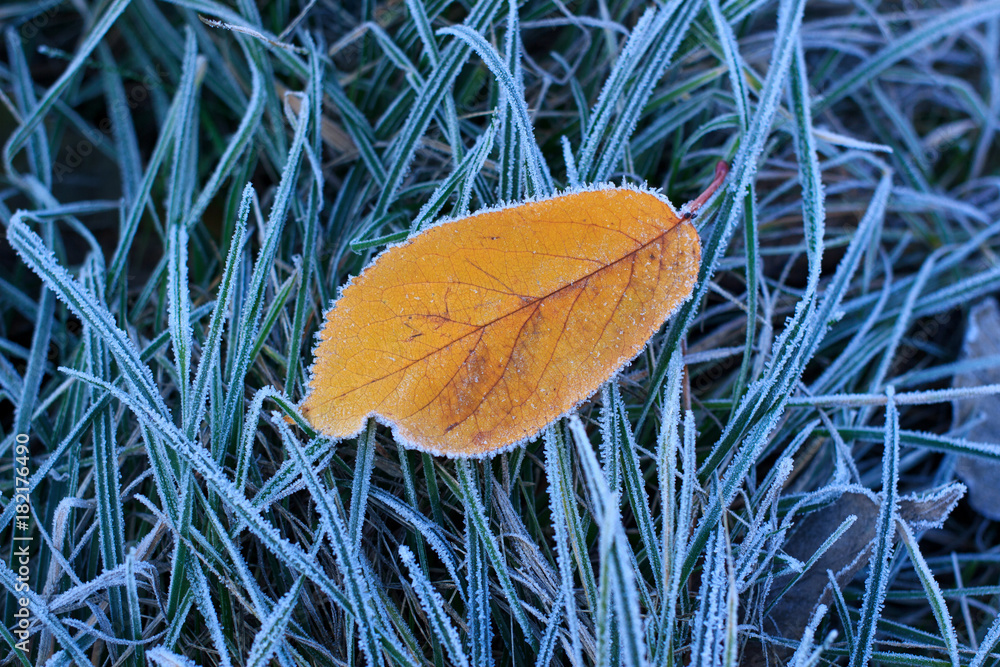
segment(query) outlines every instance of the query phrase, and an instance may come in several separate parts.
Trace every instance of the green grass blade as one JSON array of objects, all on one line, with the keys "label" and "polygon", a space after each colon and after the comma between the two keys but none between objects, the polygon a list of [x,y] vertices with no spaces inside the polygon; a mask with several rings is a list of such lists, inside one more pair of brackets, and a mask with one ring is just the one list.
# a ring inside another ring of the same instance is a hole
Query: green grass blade
[{"label": "green grass blade", "polygon": [[896,521],[898,515],[899,447],[900,443],[898,413],[893,399],[894,389],[890,386],[887,390],[887,402],[882,473],[882,495],[876,527],[876,534],[869,562],[869,573],[865,586],[865,592],[856,632],[856,643],[850,657],[849,666],[856,667],[869,664],[872,657],[879,612],[883,604],[890,576],[889,561],[892,555]]}]

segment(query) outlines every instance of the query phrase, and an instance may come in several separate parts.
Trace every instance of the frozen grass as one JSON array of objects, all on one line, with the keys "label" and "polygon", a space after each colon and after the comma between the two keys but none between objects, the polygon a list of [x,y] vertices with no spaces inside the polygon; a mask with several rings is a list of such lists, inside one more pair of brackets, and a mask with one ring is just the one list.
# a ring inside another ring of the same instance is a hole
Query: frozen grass
[{"label": "frozen grass", "polygon": [[[937,528],[963,490],[953,482],[956,453],[1000,461],[998,444],[969,441],[967,424],[951,424],[949,404],[995,391],[950,388],[956,372],[996,370],[996,356],[956,363],[967,306],[1000,288],[1000,2],[892,5],[834,0],[672,0],[666,3],[446,1],[323,3],[115,0],[89,3],[11,3],[0,7],[7,56],[1,66],[4,142],[0,211],[7,241],[0,270],[0,481],[3,535],[12,534],[15,437],[30,434],[31,591],[4,598],[4,664],[199,665],[469,665],[1000,664],[998,528],[962,504]],[[337,288],[384,247],[437,218],[591,182],[648,182],[682,204],[705,187],[719,158],[733,164],[724,190],[698,218],[704,261],[695,295],[622,377],[532,445],[484,462],[439,459],[398,448],[374,423],[355,441],[330,444],[297,416],[316,329]],[[32,619],[27,653],[12,633],[18,596],[27,596]],[[12,541],[4,539],[0,581],[9,593],[18,586]]]}]

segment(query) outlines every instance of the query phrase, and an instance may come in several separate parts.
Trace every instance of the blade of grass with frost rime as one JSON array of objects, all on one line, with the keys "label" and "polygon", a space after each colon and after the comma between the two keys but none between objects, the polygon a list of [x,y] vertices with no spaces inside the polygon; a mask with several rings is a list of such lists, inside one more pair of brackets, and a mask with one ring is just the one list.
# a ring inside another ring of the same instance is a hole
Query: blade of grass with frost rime
[{"label": "blade of grass with frost rime", "polygon": [[245,158],[245,151],[258,130],[264,99],[263,86],[260,73],[252,59],[247,62],[251,77],[251,94],[237,129],[233,134],[224,151],[219,158],[211,175],[206,181],[195,201],[185,213],[185,226],[191,227],[198,223],[225,180],[237,170],[241,158]]},{"label": "blade of grass with frost rime", "polygon": [[[459,564],[453,551],[446,541],[447,535],[442,528],[435,523],[427,519],[412,507],[405,505],[395,497],[379,489],[372,489],[372,500],[391,508],[399,519],[411,525],[415,534],[419,534],[441,560],[453,581],[460,582],[459,569]],[[457,592],[459,596],[464,598],[465,592],[461,587]]]},{"label": "blade of grass with frost rime", "polygon": [[459,460],[456,467],[457,475],[461,485],[463,500],[468,508],[477,533],[482,542],[483,549],[499,579],[501,587],[508,599],[512,614],[524,634],[525,641],[537,651],[538,640],[528,622],[520,599],[512,582],[504,556],[497,541],[486,522],[486,511],[475,485],[471,466],[466,460]]},{"label": "blade of grass with frost rime", "polygon": [[973,658],[970,662],[970,667],[981,667],[986,664],[986,660],[995,657],[990,654],[996,650],[1000,643],[1000,614],[994,618],[994,619]]},{"label": "blade of grass with frost rime", "polygon": [[[195,131],[198,127],[199,95],[202,78],[196,74],[202,59],[197,56],[194,33],[190,28],[185,31],[185,62],[190,84],[181,88],[184,93],[178,100],[179,110],[177,132],[174,137],[169,176],[171,188],[166,201],[167,254],[167,317],[171,340],[180,405],[180,420],[182,424],[193,424],[191,372],[193,337],[189,322],[191,306],[188,269],[188,252],[189,236],[184,217],[195,189],[194,183],[196,156]],[[230,660],[218,617],[201,566],[190,559],[188,544],[192,523],[193,481],[184,468],[180,473],[183,489],[183,508],[177,525],[178,537],[173,555],[166,614],[176,624],[184,619],[176,615],[184,586],[190,584],[196,595],[196,604],[203,618],[207,620],[213,643],[223,663],[228,665]]]},{"label": "blade of grass with frost rime", "polygon": [[477,535],[477,523],[469,514],[477,510],[471,503],[465,503],[465,524],[466,578],[467,591],[465,597],[468,603],[465,620],[468,634],[469,653],[472,664],[489,664],[493,634],[491,625],[489,585],[487,565],[483,552],[482,542]]},{"label": "blade of grass with frost rime", "polygon": [[621,446],[621,431],[615,428],[615,423],[618,417],[616,407],[613,400],[611,387],[610,383],[603,387],[601,396],[602,406],[600,423],[601,431],[601,445],[600,449],[604,472],[609,488],[617,495],[621,496],[621,463],[618,451]]},{"label": "blade of grass with frost rime", "polygon": [[[107,406],[95,414],[92,439],[93,447],[95,496],[97,500],[98,532],[104,569],[111,570],[120,564],[124,558],[125,536],[117,446],[114,430],[115,421],[111,406]],[[110,354],[101,338],[88,328],[88,346],[90,354],[85,366],[90,373],[99,377],[110,377]],[[139,627],[133,625],[135,619],[125,615],[126,609],[122,602],[121,588],[113,587],[108,590],[110,617],[117,633],[125,634],[127,628],[133,636]],[[87,287],[100,297],[103,291],[103,262],[93,256],[89,264]],[[90,399],[92,404],[98,403],[101,393],[90,387]]]},{"label": "blade of grass with frost rime", "polygon": [[458,633],[445,612],[443,599],[433,588],[430,581],[426,579],[418,567],[414,557],[407,547],[400,546],[400,558],[409,570],[412,581],[424,611],[431,623],[435,633],[443,646],[447,648],[451,664],[467,667],[470,663],[461,644]]},{"label": "blade of grass with frost rime", "polygon": [[[55,306],[55,297],[52,291],[43,288],[39,301],[26,367],[21,382],[21,389],[14,415],[14,432],[23,433],[28,431],[34,409],[37,402],[48,350],[51,339],[53,315]],[[46,247],[51,247],[52,233],[47,228],[45,234],[49,238]],[[9,450],[9,440],[2,449]]]},{"label": "blade of grass with frost rime", "polygon": [[[667,371],[660,431],[658,436],[656,458],[660,495],[665,499],[661,523],[660,557],[664,571],[662,589],[664,598],[660,605],[656,629],[656,640],[651,649],[651,662],[655,665],[668,664],[672,658],[674,629],[680,585],[679,575],[680,571],[679,564],[683,562],[687,533],[685,509],[691,508],[683,494],[677,499],[678,456],[682,447],[679,431],[681,427],[681,393],[682,357],[680,351],[674,351]],[[694,471],[685,469],[684,488],[691,492]]]},{"label": "blade of grass with frost rime", "polygon": [[[603,85],[595,107],[588,115],[587,132],[576,158],[576,170],[588,181],[599,145],[610,124],[616,106],[623,97],[627,83],[639,65],[639,61],[644,52],[650,45],[649,37],[656,14],[654,8],[647,8],[635,24],[624,47],[616,60],[614,67]],[[665,8],[661,8],[660,18],[670,17]]]},{"label": "blade of grass with frost rime", "polygon": [[214,434],[224,446],[229,442],[234,428],[235,415],[239,413],[239,406],[243,399],[242,387],[250,365],[260,327],[261,314],[264,309],[264,292],[266,282],[271,273],[272,265],[286,220],[309,123],[308,102],[306,97],[302,103],[293,139],[266,227],[266,236],[257,257],[237,330],[239,333],[237,347],[231,352],[233,361],[228,381],[230,388],[225,405],[223,429],[221,434]]},{"label": "blade of grass with frost rime", "polygon": [[155,667],[198,667],[195,662],[184,656],[173,652],[162,646],[157,646],[149,651],[146,655]]},{"label": "blade of grass with frost rime", "polygon": [[375,450],[375,420],[371,419],[366,429],[358,436],[356,461],[354,471],[347,528],[347,532],[353,548],[360,553],[361,546],[361,532],[368,501]]},{"label": "blade of grass with frost rime", "polygon": [[617,494],[612,493],[602,472],[582,424],[576,414],[569,417],[569,430],[581,463],[595,517],[600,527],[602,585],[599,590],[603,600],[608,598],[608,587],[614,602],[615,617],[621,620],[610,631],[616,637],[625,665],[646,665],[646,645],[633,568],[628,556],[633,553],[626,540],[617,505]]},{"label": "blade of grass with frost rime", "polygon": [[[26,433],[38,398],[48,350],[52,334],[52,324],[55,299],[51,291],[43,288],[34,316],[34,326],[26,365],[19,383],[20,390],[14,403],[14,433]],[[20,40],[16,38],[14,29],[5,30],[5,40],[11,63],[11,75],[18,84],[15,88],[15,96],[20,114],[31,117],[40,106],[36,101],[30,74]],[[34,176],[42,183],[50,183],[51,161],[49,157],[50,149],[43,128],[38,128],[26,138],[26,151],[29,165]],[[55,237],[50,225],[46,225],[43,232],[47,248],[53,248]],[[0,451],[5,451],[14,443],[8,436],[0,447]],[[14,139],[13,135],[4,149],[10,147]]]},{"label": "blade of grass with frost rime", "polygon": [[856,643],[850,657],[849,666],[856,667],[868,664],[872,656],[877,625],[890,576],[889,562],[892,555],[896,521],[898,515],[899,449],[900,444],[898,415],[893,398],[893,390],[891,386],[887,390],[886,424],[885,429],[882,472],[882,495],[876,527],[876,535],[869,563],[869,572],[856,633]]},{"label": "blade of grass with frost rime", "polygon": [[300,576],[290,590],[278,601],[269,617],[263,621],[248,654],[246,663],[247,667],[262,667],[270,663],[271,659],[278,650],[285,637],[286,629],[304,582],[304,577]]},{"label": "blade of grass with frost rime", "polygon": [[177,220],[169,225],[167,245],[168,258],[168,320],[181,405],[181,417],[184,423],[189,423],[191,419],[190,371],[193,341],[189,322],[191,305],[188,278],[188,252],[187,248],[189,240],[187,231]]},{"label": "blade of grass with frost rime", "polygon": [[518,16],[511,4],[508,12],[507,29],[504,36],[504,61],[514,79],[515,87],[503,86],[499,88],[497,113],[498,145],[497,183],[495,188],[499,202],[510,202],[519,200],[522,196],[524,160],[522,156],[525,149],[517,139],[518,128],[514,120],[516,100],[508,97],[511,92],[523,92],[524,79],[522,61],[523,45],[519,31],[515,29]]},{"label": "blade of grass with frost rime", "polygon": [[[982,443],[928,433],[905,430],[899,430],[899,436],[901,443],[907,446],[921,448],[944,453],[955,453],[968,456],[974,456],[995,461],[1000,461],[1000,453],[994,443]],[[876,443],[882,439],[882,429],[877,427],[867,427],[837,426],[837,432],[842,438],[857,439]],[[817,429],[817,433],[826,434],[830,433],[825,429]]]},{"label": "blade of grass with frost rime", "polygon": [[570,557],[569,534],[571,527],[567,518],[576,500],[570,492],[572,480],[565,477],[559,464],[558,452],[564,447],[557,428],[549,426],[544,435],[545,443],[546,474],[549,487],[549,500],[551,523],[553,528],[560,581],[560,598],[565,606],[566,623],[570,637],[570,657],[578,663],[582,663],[581,629],[576,600],[573,571],[573,562]]},{"label": "blade of grass with frost rime", "polygon": [[809,559],[801,566],[801,570],[773,597],[765,611],[765,616],[779,602],[784,594],[798,582],[805,573],[809,572],[811,568],[822,556],[857,520],[857,515],[851,515],[844,520],[830,535]]},{"label": "blade of grass with frost rime", "polygon": [[957,667],[960,663],[958,648],[958,640],[949,611],[940,587],[935,579],[920,550],[910,525],[898,517],[895,522],[902,543],[906,548],[921,583],[922,588],[938,624],[952,667]]},{"label": "blade of grass with frost rime", "polygon": [[[185,555],[188,559],[186,563],[186,574],[195,596],[195,602],[208,628],[215,651],[218,656],[220,664],[224,667],[231,667],[232,663],[227,646],[222,628],[208,582],[203,569],[193,556]],[[185,514],[186,523],[190,523],[190,517]],[[188,494],[193,496],[193,491],[188,490]]]},{"label": "blade of grass with frost rime", "polygon": [[[744,201],[744,235],[747,312],[746,335],[743,358],[733,394],[734,403],[738,402],[744,393],[754,359],[753,348],[755,344],[757,322],[760,260],[759,254],[758,221],[755,187],[752,183]],[[709,5],[725,60],[733,93],[733,99],[738,115],[740,132],[745,136],[749,130],[750,116],[749,98],[743,64],[731,27],[723,16],[717,0],[710,0]],[[795,62],[793,58],[793,81]]]},{"label": "blade of grass with frost rime", "polygon": [[135,642],[135,649],[133,662],[140,665],[144,663],[145,647],[141,642],[142,630],[141,609],[138,594],[138,590],[136,578],[136,550],[132,546],[125,557],[126,575],[126,583],[125,587],[130,634],[128,638]]},{"label": "blade of grass with frost rime", "polygon": [[626,407],[617,385],[612,385],[611,390],[611,408],[613,412],[612,420],[618,446],[612,455],[620,458],[624,486],[628,500],[639,527],[640,536],[653,577],[655,590],[664,590],[663,571],[649,500],[645,487],[645,481],[636,452],[637,446],[628,418]]},{"label": "blade of grass with frost rime", "polygon": [[217,297],[205,339],[201,348],[201,355],[192,385],[190,419],[184,425],[186,435],[192,439],[203,418],[209,389],[209,376],[220,361],[223,329],[228,317],[233,294],[233,284],[246,237],[246,228],[250,201],[252,194],[252,188],[248,183],[243,192],[233,236],[230,240],[228,253],[217,293]]},{"label": "blade of grass with frost rime", "polygon": [[[373,501],[377,503],[380,501],[389,508],[394,518],[410,528],[410,540],[416,543],[421,574],[429,579],[431,572],[425,541],[432,547],[444,563],[453,582],[461,582],[454,556],[444,542],[437,525],[413,509],[419,505],[416,482],[408,451],[400,448],[398,458],[406,496],[405,503],[388,494],[380,494],[380,489],[373,489]],[[431,638],[431,648],[435,665],[443,664],[445,652],[436,634]],[[459,585],[457,591],[464,603],[465,589]],[[400,542],[405,541],[405,536]]]}]

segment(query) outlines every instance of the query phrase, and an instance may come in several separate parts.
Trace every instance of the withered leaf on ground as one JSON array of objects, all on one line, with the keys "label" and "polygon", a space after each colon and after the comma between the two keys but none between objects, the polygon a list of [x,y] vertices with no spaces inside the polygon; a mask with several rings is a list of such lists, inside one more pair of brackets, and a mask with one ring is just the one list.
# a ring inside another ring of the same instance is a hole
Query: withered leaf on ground
[{"label": "withered leaf on ground", "polygon": [[[973,456],[957,456],[955,472],[969,488],[969,503],[977,512],[994,521],[1000,520],[1000,463]],[[989,298],[974,306],[969,313],[961,356],[962,360],[974,360],[1000,356],[1000,339],[996,335],[1000,330],[1000,309],[995,299]],[[970,399],[953,401],[953,416],[954,428],[960,430],[972,421],[972,428],[965,429],[964,436],[970,440],[985,442],[1000,443],[1000,395],[985,395]],[[953,387],[969,387],[1000,383],[1000,368],[992,367],[979,370],[955,374]]]},{"label": "withered leaf on ground", "polygon": [[[850,515],[857,516],[856,520],[844,533],[777,602],[766,620],[765,630],[792,640],[799,638],[814,608],[821,603],[829,605],[832,599],[827,570],[832,571],[841,587],[845,586],[868,562],[881,500],[881,496],[861,487],[849,487],[837,499],[825,506],[800,518],[786,540],[784,552],[805,564]],[[930,490],[901,496],[898,511],[899,518],[908,523],[913,530],[918,531],[941,526],[965,492],[965,486],[956,482]],[[771,588],[769,605],[794,578],[795,573],[776,578]]]}]

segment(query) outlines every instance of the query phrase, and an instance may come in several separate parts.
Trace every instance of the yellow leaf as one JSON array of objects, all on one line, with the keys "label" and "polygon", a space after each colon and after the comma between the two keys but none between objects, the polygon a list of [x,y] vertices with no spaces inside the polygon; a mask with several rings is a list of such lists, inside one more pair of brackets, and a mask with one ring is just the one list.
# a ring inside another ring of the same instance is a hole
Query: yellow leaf
[{"label": "yellow leaf", "polygon": [[482,213],[436,225],[380,255],[344,289],[328,313],[317,349],[308,393],[300,410],[320,432],[337,439],[357,434],[371,415],[392,428],[398,442],[431,453],[452,456],[483,456],[521,444],[586,399],[637,355],[672,312],[690,296],[699,269],[700,247],[697,231],[659,195],[635,188],[607,188],[570,194]]}]

